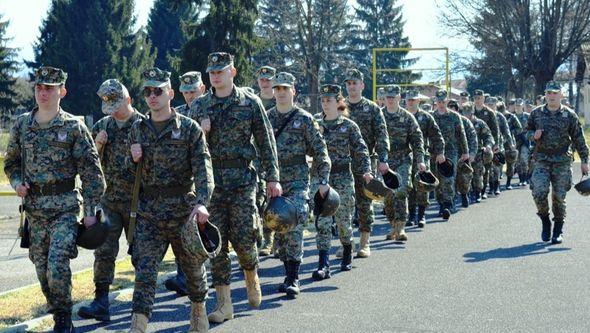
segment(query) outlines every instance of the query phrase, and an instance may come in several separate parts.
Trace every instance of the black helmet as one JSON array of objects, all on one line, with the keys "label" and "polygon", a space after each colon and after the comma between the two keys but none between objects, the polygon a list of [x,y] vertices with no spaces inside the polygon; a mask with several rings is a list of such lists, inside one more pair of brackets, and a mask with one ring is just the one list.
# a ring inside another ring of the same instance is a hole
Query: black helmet
[{"label": "black helmet", "polygon": [[495,153],[494,152],[494,156],[493,160],[494,162],[499,164],[502,165],[506,164],[506,159],[504,153],[500,151],[499,151]]},{"label": "black helmet", "polygon": [[444,177],[448,178],[453,176],[454,166],[453,162],[447,158],[444,163],[437,163],[437,169],[440,174]]},{"label": "black helmet", "polygon": [[181,240],[183,248],[188,252],[199,259],[199,261],[203,262],[207,259],[215,257],[219,252],[221,248],[221,236],[217,227],[208,221],[204,224],[198,224],[194,218],[187,221],[181,228]]},{"label": "black helmet", "polygon": [[363,192],[367,198],[377,201],[383,201],[386,196],[393,191],[387,187],[384,183],[374,178],[367,183],[363,183]]},{"label": "black helmet", "polygon": [[103,214],[102,211],[99,210],[96,215],[97,222],[93,225],[87,228],[84,224],[82,219],[78,226],[78,230],[76,242],[77,245],[87,249],[92,250],[96,249],[104,243],[109,233],[110,228],[110,224],[108,220]]},{"label": "black helmet", "polygon": [[338,193],[334,189],[330,187],[325,197],[322,197],[319,190],[318,190],[314,196],[314,207],[313,212],[315,216],[327,217],[332,216],[336,213],[340,204],[340,197]]},{"label": "black helmet", "polygon": [[589,196],[590,194],[590,178],[586,178],[588,179],[582,180],[574,186],[577,192],[584,196]]},{"label": "black helmet", "polygon": [[457,168],[457,172],[463,174],[472,174],[474,170],[473,169],[469,161],[467,160],[460,160],[458,163]]},{"label": "black helmet", "polygon": [[427,170],[427,171],[418,171],[414,177],[414,185],[417,190],[424,192],[429,192],[435,190],[438,185],[439,185],[439,181],[436,177],[432,172]]},{"label": "black helmet", "polygon": [[386,186],[391,190],[395,190],[399,188],[401,184],[401,179],[398,173],[395,172],[390,169],[384,174],[383,175],[383,181]]},{"label": "black helmet", "polygon": [[295,205],[290,199],[282,196],[278,196],[270,199],[270,200],[263,214],[264,225],[269,229],[279,233],[286,233],[293,229],[297,225],[298,221],[297,207]]}]

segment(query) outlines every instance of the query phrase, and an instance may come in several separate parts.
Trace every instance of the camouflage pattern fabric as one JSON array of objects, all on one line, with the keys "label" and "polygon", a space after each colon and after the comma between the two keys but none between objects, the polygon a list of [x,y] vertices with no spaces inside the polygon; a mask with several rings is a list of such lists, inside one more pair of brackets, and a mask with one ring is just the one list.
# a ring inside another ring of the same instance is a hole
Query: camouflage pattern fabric
[{"label": "camouflage pattern fabric", "polygon": [[493,137],[489,128],[483,120],[473,117],[471,121],[476,132],[478,140],[477,152],[475,160],[472,164],[472,168],[474,169],[473,175],[472,184],[473,189],[480,192],[483,190],[484,182],[485,168],[483,160],[483,148],[487,147],[491,149],[494,145]]},{"label": "camouflage pattern fabric", "polygon": [[478,118],[484,121],[490,130],[495,143],[498,145],[500,141],[499,140],[500,131],[499,127],[498,120],[495,115],[496,112],[484,105],[479,111],[474,105],[474,115]]},{"label": "camouflage pattern fabric", "polygon": [[[521,124],[518,118],[513,114],[507,111],[503,113],[507,121],[511,134],[515,149],[517,148],[517,144],[516,139],[522,133],[523,129]],[[517,162],[511,162],[507,160],[506,163],[506,175],[509,177],[515,176],[514,175]],[[504,147],[507,149],[509,147]]]},{"label": "camouflage pattern fabric", "polygon": [[353,238],[353,234],[352,219],[355,207],[354,185],[353,176],[349,173],[335,173],[330,175],[330,186],[340,194],[340,206],[333,217],[319,217],[316,226],[317,231],[316,238],[317,249],[329,251],[331,247],[332,234],[331,229],[332,223],[334,218],[339,239],[342,245],[348,245],[352,244]]},{"label": "camouflage pattern fabric", "polygon": [[519,152],[518,156],[518,160],[516,164],[516,172],[520,175],[528,175],[529,171],[529,161],[531,152],[531,148],[530,143],[527,138],[525,141],[526,135],[526,128],[530,114],[526,112],[518,113],[514,113],[523,127],[523,131],[520,136],[522,139],[517,141],[517,148]]},{"label": "camouflage pattern fabric", "polygon": [[175,107],[176,112],[184,116],[190,117],[190,107],[186,104],[182,104],[182,105]]},{"label": "camouflage pattern fabric", "polygon": [[411,169],[412,165],[411,158],[407,158],[403,160],[395,159],[390,159],[388,164],[393,171],[397,172],[401,180],[399,188],[392,194],[385,197],[384,204],[384,208],[385,214],[389,221],[398,222],[406,222],[408,213],[407,194],[411,185]]},{"label": "camouflage pattern fabric", "polygon": [[267,111],[276,106],[276,101],[274,97],[270,99],[262,98],[259,93],[259,95],[260,99],[265,110],[267,110]]},{"label": "camouflage pattern fabric", "polygon": [[98,248],[94,252],[95,259],[93,267],[95,285],[110,285],[113,283],[115,271],[115,263],[119,250],[119,240],[124,229],[127,235],[129,223],[130,202],[118,203],[102,204],[102,210],[105,217],[108,218],[110,225],[109,235],[103,244]]},{"label": "camouflage pattern fabric", "polygon": [[[468,144],[470,158],[476,159],[475,158],[478,151],[478,138],[477,133],[473,125],[469,119],[461,115],[460,115],[465,131]],[[473,177],[473,173],[457,173],[456,182],[456,188],[457,192],[464,194],[468,193],[470,188]]]},{"label": "camouflage pattern fabric", "polygon": [[309,181],[300,180],[296,181],[288,181],[283,180],[281,184],[283,188],[283,196],[288,197],[295,205],[297,209],[297,226],[287,233],[275,233],[276,248],[278,252],[279,259],[284,262],[289,261],[296,261],[300,262],[303,258],[303,231],[308,218],[309,183]]}]

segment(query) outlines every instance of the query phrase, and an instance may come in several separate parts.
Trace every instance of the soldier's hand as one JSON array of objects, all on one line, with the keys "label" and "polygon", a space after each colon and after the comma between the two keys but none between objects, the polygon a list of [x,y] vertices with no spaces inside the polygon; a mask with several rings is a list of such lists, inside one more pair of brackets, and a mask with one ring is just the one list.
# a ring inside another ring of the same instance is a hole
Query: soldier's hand
[{"label": "soldier's hand", "polygon": [[279,182],[268,182],[267,185],[267,195],[269,199],[274,197],[281,196],[282,194],[282,188]]},{"label": "soldier's hand", "polygon": [[469,158],[469,154],[462,154],[460,159],[464,161],[468,160]]},{"label": "soldier's hand", "polygon": [[328,185],[320,185],[319,187],[319,191],[322,198],[325,198],[330,188],[330,186]]},{"label": "soldier's hand", "polygon": [[142,148],[140,144],[132,144],[131,147],[131,152],[133,160],[136,164],[141,159],[142,155]]},{"label": "soldier's hand", "polygon": [[201,128],[202,128],[204,132],[208,133],[211,129],[211,122],[209,118],[205,119],[204,118],[201,122]]},{"label": "soldier's hand", "polygon": [[86,228],[88,228],[95,224],[97,221],[97,220],[96,216],[86,216],[83,221]]},{"label": "soldier's hand", "polygon": [[[363,178],[365,182],[366,183],[368,184],[373,178],[373,177],[371,173],[365,173],[364,175],[363,173]],[[386,169],[389,170],[389,169],[390,168]]]},{"label": "soldier's hand", "polygon": [[587,163],[583,163],[582,165],[581,163],[581,171],[583,175],[588,175],[589,171],[589,165]]},{"label": "soldier's hand", "polygon": [[379,162],[378,169],[381,174],[383,174],[387,173],[389,169],[389,165],[387,163],[383,162]]},{"label": "soldier's hand", "polygon": [[200,224],[205,224],[207,221],[210,215],[209,215],[208,211],[204,205],[196,205],[193,209],[190,216],[189,215],[189,220],[196,219],[196,221]]},{"label": "soldier's hand", "polygon": [[533,135],[534,140],[539,140],[541,138],[543,131],[542,129],[539,129],[535,131],[534,136]]},{"label": "soldier's hand", "polygon": [[427,170],[425,163],[418,163],[418,167],[419,171],[422,171],[423,172]]},{"label": "soldier's hand", "polygon": [[97,135],[95,139],[95,143],[97,147],[98,151],[99,150],[108,142],[108,135],[106,131],[102,130]]},{"label": "soldier's hand", "polygon": [[15,190],[18,196],[22,198],[26,197],[30,188],[30,185],[27,183],[23,183],[25,184],[21,184],[17,185]]},{"label": "soldier's hand", "polygon": [[444,163],[446,160],[446,156],[445,158],[444,154],[438,154],[436,158],[436,162],[439,164]]}]

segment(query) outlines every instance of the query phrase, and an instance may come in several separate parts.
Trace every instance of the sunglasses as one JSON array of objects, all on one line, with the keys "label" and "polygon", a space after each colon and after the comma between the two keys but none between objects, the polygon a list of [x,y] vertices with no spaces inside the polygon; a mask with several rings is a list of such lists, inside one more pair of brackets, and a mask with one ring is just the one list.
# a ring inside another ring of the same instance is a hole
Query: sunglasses
[{"label": "sunglasses", "polygon": [[156,88],[149,88],[145,87],[143,91],[143,96],[145,97],[149,97],[153,94],[152,93],[157,97],[161,96],[163,92],[163,89],[158,87]]}]

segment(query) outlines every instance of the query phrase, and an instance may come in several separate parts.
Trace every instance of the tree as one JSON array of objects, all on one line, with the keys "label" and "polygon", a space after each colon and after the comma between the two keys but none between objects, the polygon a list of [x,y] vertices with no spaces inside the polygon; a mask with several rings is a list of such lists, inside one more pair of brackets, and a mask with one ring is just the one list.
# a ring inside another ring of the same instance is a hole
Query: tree
[{"label": "tree", "polygon": [[[357,30],[351,34],[350,44],[355,47],[353,55],[358,68],[365,76],[366,87],[372,87],[372,48],[410,48],[411,44],[408,37],[404,36],[404,28],[405,22],[402,15],[402,6],[397,4],[397,0],[358,0],[355,8],[356,18],[360,24]],[[418,58],[407,58],[409,52],[394,52],[379,55],[376,61],[377,68],[405,69],[417,62]],[[419,79],[422,75],[409,71],[388,73],[378,73],[377,78],[378,84],[407,84]],[[365,89],[365,96],[372,96],[371,89]]]},{"label": "tree", "polygon": [[18,64],[15,59],[17,55],[17,49],[8,47],[7,45],[10,38],[6,36],[7,29],[9,24],[9,20],[3,21],[1,16],[0,14],[0,123],[4,123],[9,118],[13,111],[18,105],[15,101],[16,94],[15,89],[16,80],[13,76],[18,69]]},{"label": "tree", "polygon": [[590,1],[568,0],[546,0],[535,2],[528,0],[446,0],[445,7],[440,17],[441,21],[453,30],[453,34],[464,33],[469,34],[472,44],[481,46],[477,49],[484,55],[491,52],[500,52],[504,57],[495,59],[500,63],[509,63],[519,77],[518,80],[523,81],[532,76],[535,80],[535,90],[537,94],[542,93],[546,82],[552,79],[559,67],[579,49],[581,45],[590,41]]},{"label": "tree", "polygon": [[95,93],[101,83],[108,78],[118,78],[125,84],[135,100],[140,100],[141,73],[145,68],[153,66],[155,57],[151,52],[151,47],[143,31],[133,32],[132,28],[135,22],[133,15],[134,0],[53,0],[49,12],[40,29],[40,36],[34,47],[35,61],[27,63],[31,67],[37,67],[41,65],[49,65],[62,68],[68,73],[68,81],[66,85],[69,94],[62,102],[63,108],[77,115],[92,115],[95,120],[103,116],[100,110],[100,102]]}]

